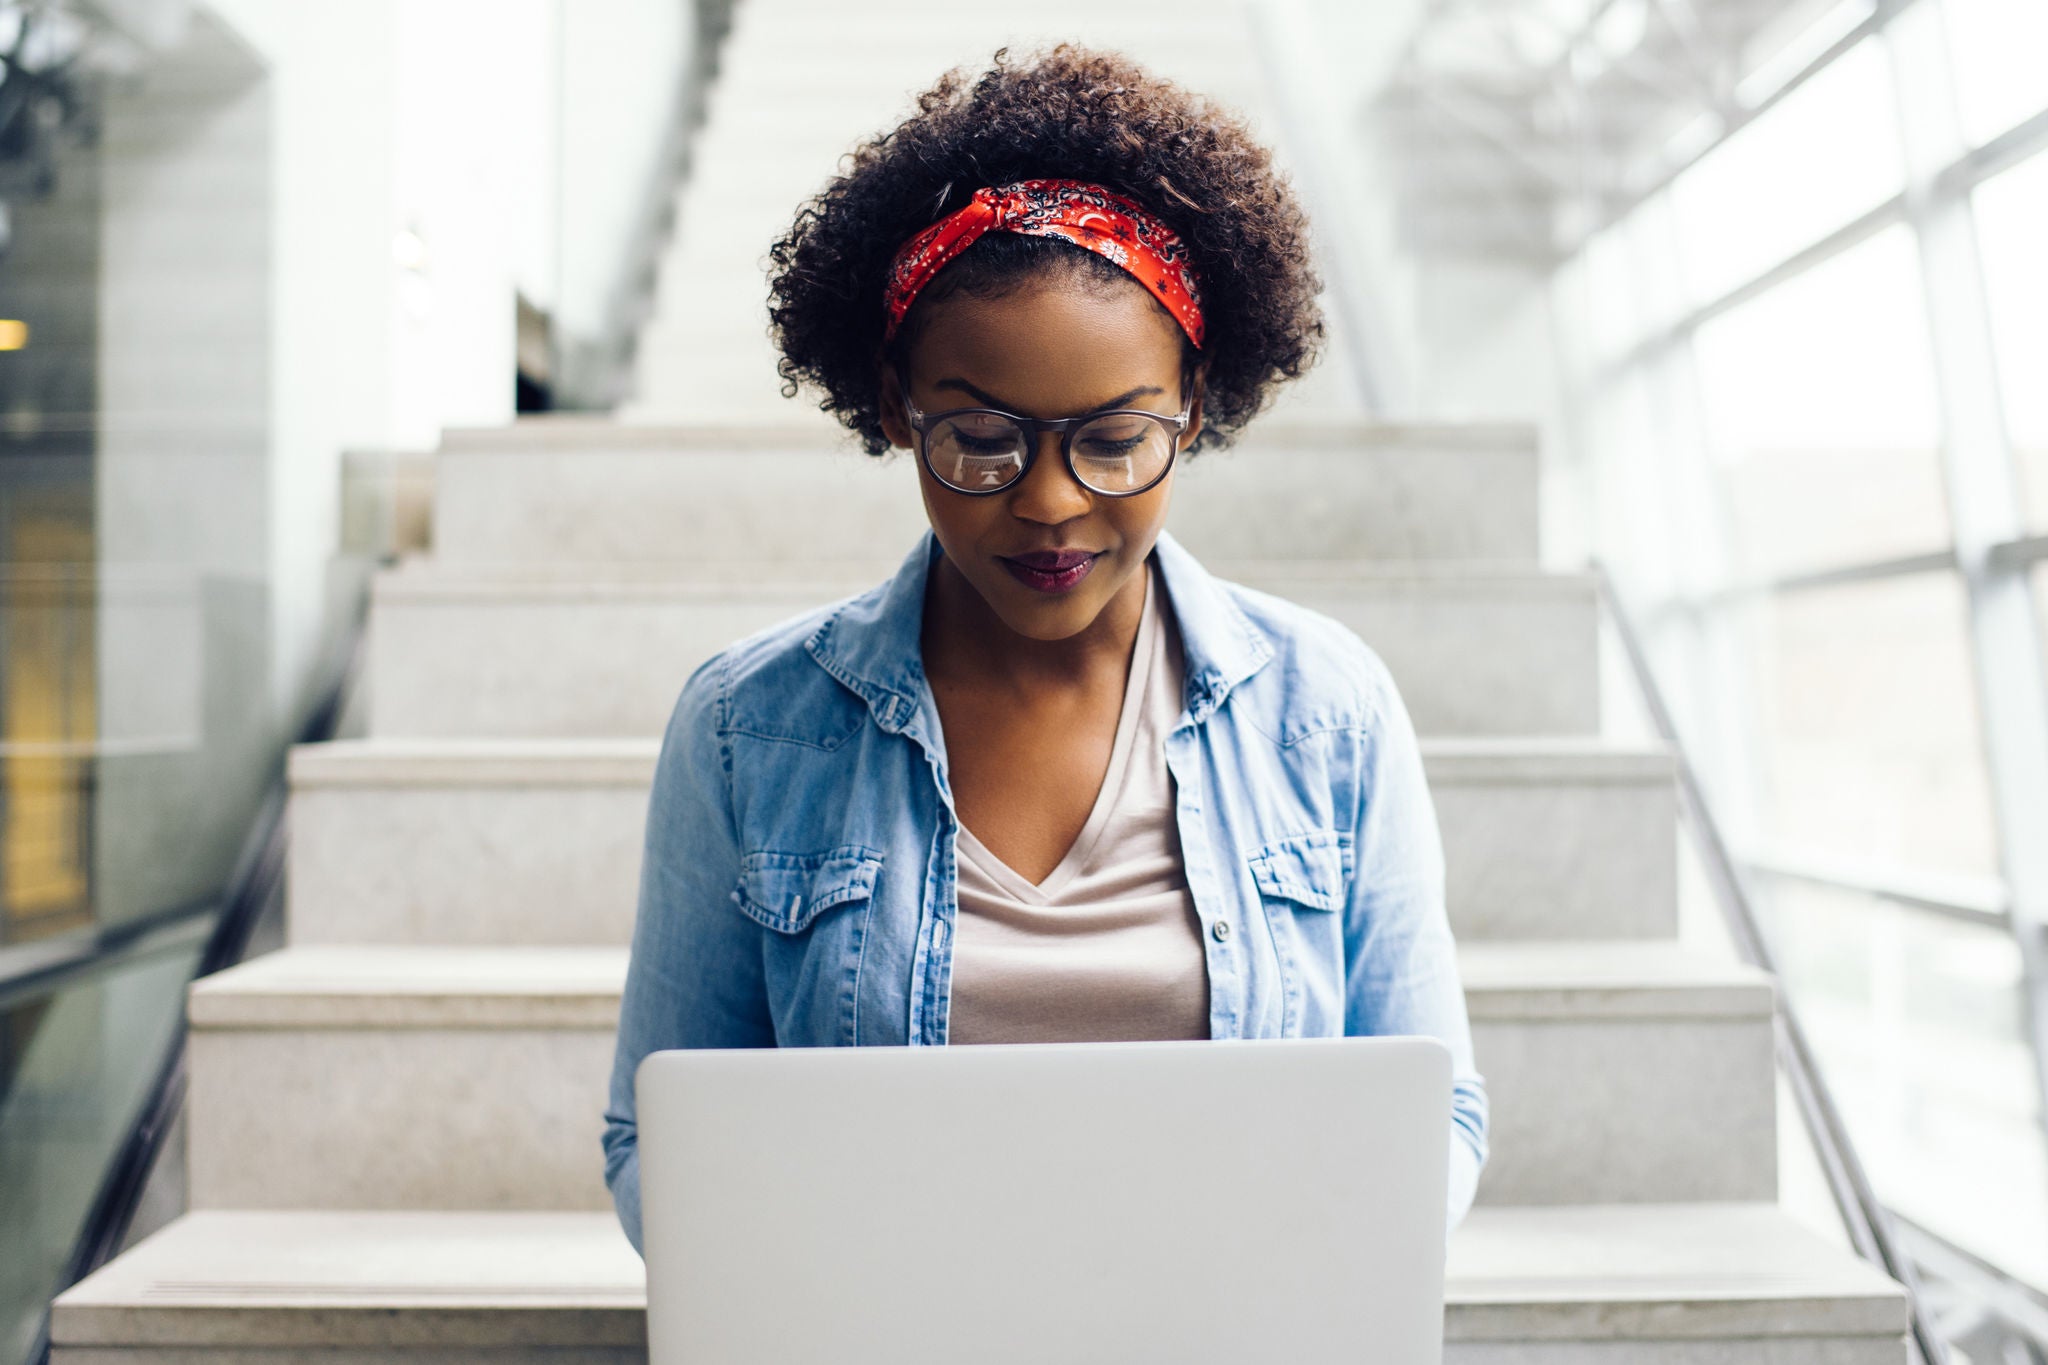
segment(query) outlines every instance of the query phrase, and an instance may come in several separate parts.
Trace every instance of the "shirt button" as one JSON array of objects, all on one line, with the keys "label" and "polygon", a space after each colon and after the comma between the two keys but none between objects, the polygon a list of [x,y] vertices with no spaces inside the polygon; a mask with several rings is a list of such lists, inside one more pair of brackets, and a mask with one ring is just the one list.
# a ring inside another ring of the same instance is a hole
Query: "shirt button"
[{"label": "shirt button", "polygon": [[1220,943],[1228,940],[1231,932],[1231,927],[1229,921],[1222,919],[1218,919],[1211,925],[1211,932],[1214,939]]}]

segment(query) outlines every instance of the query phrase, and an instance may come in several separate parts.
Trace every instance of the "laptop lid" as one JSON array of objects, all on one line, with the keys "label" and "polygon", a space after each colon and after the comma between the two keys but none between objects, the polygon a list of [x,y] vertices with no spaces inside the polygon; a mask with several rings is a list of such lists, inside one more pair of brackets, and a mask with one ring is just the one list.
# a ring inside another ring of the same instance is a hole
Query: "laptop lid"
[{"label": "laptop lid", "polygon": [[1433,1038],[1398,1038],[655,1052],[637,1070],[638,1139],[652,1365],[733,1365],[1111,1362],[1433,1365],[1440,1360],[1451,1069],[1448,1051]]}]

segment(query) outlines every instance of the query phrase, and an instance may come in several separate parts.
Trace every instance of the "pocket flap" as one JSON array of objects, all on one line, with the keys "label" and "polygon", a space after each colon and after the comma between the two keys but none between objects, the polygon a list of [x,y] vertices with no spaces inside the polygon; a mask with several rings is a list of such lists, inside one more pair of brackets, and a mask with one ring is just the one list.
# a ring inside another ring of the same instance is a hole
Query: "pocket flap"
[{"label": "pocket flap", "polygon": [[1344,904],[1350,859],[1348,836],[1334,831],[1316,831],[1272,842],[1250,854],[1249,861],[1257,887],[1265,896],[1292,901],[1309,908],[1334,912]]},{"label": "pocket flap", "polygon": [[739,884],[733,893],[733,900],[745,914],[766,927],[784,933],[801,933],[821,912],[852,901],[870,898],[883,861],[878,853],[860,846],[847,846],[818,854],[800,855],[765,850],[743,856]]}]

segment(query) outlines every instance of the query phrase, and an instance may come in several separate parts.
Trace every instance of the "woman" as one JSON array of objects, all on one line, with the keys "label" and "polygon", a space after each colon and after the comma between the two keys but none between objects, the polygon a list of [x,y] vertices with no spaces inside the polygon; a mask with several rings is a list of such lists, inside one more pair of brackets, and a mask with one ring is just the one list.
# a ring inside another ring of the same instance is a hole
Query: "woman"
[{"label": "woman", "polygon": [[1448,1222],[1463,1217],[1484,1160],[1486,1117],[1443,900],[1442,852],[1410,720],[1381,660],[1329,618],[1211,577],[1164,529],[1178,459],[1235,435],[1279,383],[1306,370],[1322,334],[1302,215],[1243,125],[1119,57],[1063,47],[1022,66],[1004,59],[973,83],[945,78],[902,126],[864,146],[773,249],[772,313],[788,393],[808,383],[872,453],[914,450],[931,531],[877,589],[731,646],[688,679],[669,722],[652,789],[638,911],[604,1135],[607,1180],[629,1238],[641,1245],[632,1079],[642,1056],[666,1048],[1430,1033],[1451,1046],[1455,1073]]}]

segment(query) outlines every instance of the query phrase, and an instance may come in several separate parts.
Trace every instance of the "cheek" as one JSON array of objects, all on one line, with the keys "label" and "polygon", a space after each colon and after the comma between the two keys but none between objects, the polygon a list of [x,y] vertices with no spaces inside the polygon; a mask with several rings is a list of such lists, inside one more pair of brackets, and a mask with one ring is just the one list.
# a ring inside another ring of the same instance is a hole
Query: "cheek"
[{"label": "cheek", "polygon": [[998,507],[1001,499],[965,497],[939,485],[920,468],[919,488],[927,519],[940,543],[950,549],[965,549],[981,536]]},{"label": "cheek", "polygon": [[1142,545],[1147,554],[1160,532],[1165,529],[1174,476],[1170,475],[1160,486],[1135,498],[1121,500],[1110,504],[1110,515],[1120,537],[1133,548]]}]

